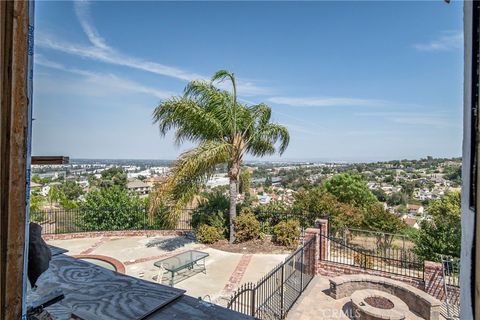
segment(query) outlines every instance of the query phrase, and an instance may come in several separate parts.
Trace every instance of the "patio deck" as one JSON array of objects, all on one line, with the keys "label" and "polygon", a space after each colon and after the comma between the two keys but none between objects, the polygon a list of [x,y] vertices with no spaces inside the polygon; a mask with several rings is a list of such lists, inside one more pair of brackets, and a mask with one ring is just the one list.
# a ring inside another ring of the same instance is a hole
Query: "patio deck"
[{"label": "patio deck", "polygon": [[[113,258],[122,263],[125,268],[125,274],[151,282],[156,282],[159,269],[154,266],[154,262],[188,250],[199,250],[210,254],[206,261],[207,274],[201,273],[179,275],[181,282],[174,283],[175,288],[186,290],[186,294],[195,297],[200,297],[218,304],[226,305],[227,300],[237,287],[246,282],[259,280],[262,276],[271,270],[287,256],[286,254],[250,254],[232,253],[213,249],[182,236],[135,236],[125,237],[82,238],[63,240],[48,240],[48,244],[68,249],[67,255],[73,256],[80,255],[99,255]],[[169,277],[165,273],[163,284],[168,284]]]},{"label": "patio deck", "polygon": [[[335,300],[329,295],[330,287],[329,278],[322,276],[315,276],[304,293],[300,297],[288,314],[286,319],[297,320],[324,319],[328,320],[351,319],[352,312],[350,302],[350,297],[346,297],[341,299]],[[406,320],[415,320],[424,319],[409,311],[406,316]],[[441,314],[440,319],[445,319]]]}]

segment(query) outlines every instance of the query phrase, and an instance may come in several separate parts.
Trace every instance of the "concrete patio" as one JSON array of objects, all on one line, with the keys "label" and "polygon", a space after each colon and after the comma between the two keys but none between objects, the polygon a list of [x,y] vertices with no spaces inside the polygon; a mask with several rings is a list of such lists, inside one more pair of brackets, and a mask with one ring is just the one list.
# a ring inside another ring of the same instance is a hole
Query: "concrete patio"
[{"label": "concrete patio", "polygon": [[[154,267],[154,262],[187,250],[199,250],[210,254],[206,259],[206,273],[187,274],[185,279],[175,284],[176,288],[184,289],[188,295],[201,298],[222,305],[226,305],[228,299],[238,286],[246,282],[255,282],[272,269],[285,258],[287,254],[243,254],[226,252],[214,249],[183,236],[133,236],[129,237],[112,237],[82,238],[62,240],[47,240],[49,244],[70,250],[66,255],[100,255],[113,258],[121,262],[125,267],[125,274],[155,282],[158,274],[158,268]],[[162,284],[168,284],[168,275],[164,274]]]}]

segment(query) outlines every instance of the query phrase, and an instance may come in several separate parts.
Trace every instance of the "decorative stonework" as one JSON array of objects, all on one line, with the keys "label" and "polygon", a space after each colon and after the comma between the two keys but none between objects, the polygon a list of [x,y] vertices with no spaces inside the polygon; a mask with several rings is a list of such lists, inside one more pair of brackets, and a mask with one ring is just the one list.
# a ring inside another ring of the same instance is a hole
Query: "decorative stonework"
[{"label": "decorative stonework", "polygon": [[440,314],[441,302],[427,293],[405,283],[382,277],[367,275],[355,274],[357,275],[347,275],[336,277],[330,279],[330,294],[335,299],[339,299],[350,296],[358,290],[371,289],[377,290],[391,294],[399,298],[406,303],[410,310],[417,313],[425,319],[430,320],[438,320]]},{"label": "decorative stonework", "polygon": [[122,231],[103,231],[85,232],[75,233],[53,234],[46,234],[42,235],[42,238],[47,241],[54,240],[64,240],[82,238],[112,237],[119,237],[142,236],[152,237],[157,236],[183,236],[192,232],[193,231],[169,230],[124,230]]},{"label": "decorative stonework", "polygon": [[[401,320],[405,319],[409,309],[406,303],[397,297],[382,291],[366,289],[356,291],[351,295],[352,313],[355,319],[360,320]],[[366,300],[372,297],[376,297],[386,299],[394,306],[387,309],[371,306]]]},{"label": "decorative stonework", "polygon": [[247,268],[251,261],[252,255],[250,254],[246,254],[242,256],[240,260],[224,288],[222,291],[222,296],[230,295],[231,294],[236,290],[242,279],[245,273]]}]

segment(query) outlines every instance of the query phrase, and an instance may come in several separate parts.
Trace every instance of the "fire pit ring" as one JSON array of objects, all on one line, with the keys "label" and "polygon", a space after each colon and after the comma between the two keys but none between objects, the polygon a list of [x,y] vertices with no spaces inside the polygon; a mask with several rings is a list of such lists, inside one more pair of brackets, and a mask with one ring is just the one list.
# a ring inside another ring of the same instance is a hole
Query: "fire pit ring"
[{"label": "fire pit ring", "polygon": [[383,291],[368,289],[355,291],[351,296],[352,310],[354,319],[361,320],[402,320],[406,318],[406,315],[409,309],[406,303],[399,298]]}]

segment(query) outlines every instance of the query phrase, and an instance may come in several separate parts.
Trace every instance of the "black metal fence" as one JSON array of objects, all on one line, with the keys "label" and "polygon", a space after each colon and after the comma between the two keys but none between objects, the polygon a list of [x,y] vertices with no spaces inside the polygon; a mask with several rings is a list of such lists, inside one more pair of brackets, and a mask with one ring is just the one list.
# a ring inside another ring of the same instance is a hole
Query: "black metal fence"
[{"label": "black metal fence", "polygon": [[412,251],[394,248],[383,248],[377,251],[361,249],[344,244],[342,240],[336,239],[320,233],[320,241],[328,244],[320,247],[320,260],[346,265],[359,267],[364,269],[368,269],[415,278],[423,279],[424,275],[424,261],[417,257]]},{"label": "black metal fence", "polygon": [[315,240],[311,239],[293,253],[282,263],[276,267],[256,283],[247,283],[241,286],[232,296],[227,306],[230,309],[261,319],[285,319],[287,314],[303,291],[304,291],[312,279],[315,273]]},{"label": "black metal fence", "polygon": [[447,319],[459,319],[460,297],[460,259],[444,256],[441,257],[442,264],[443,286],[443,297],[444,306],[442,309],[443,316]]},{"label": "black metal fence", "polygon": [[192,230],[190,222],[192,213],[190,209],[183,210],[174,228],[168,227],[160,219],[149,220],[147,209],[139,210],[131,213],[113,209],[109,210],[108,214],[95,216],[95,212],[88,211],[78,208],[74,209],[55,209],[30,212],[30,221],[38,223],[42,226],[42,234],[58,234],[97,231],[143,230]]}]

